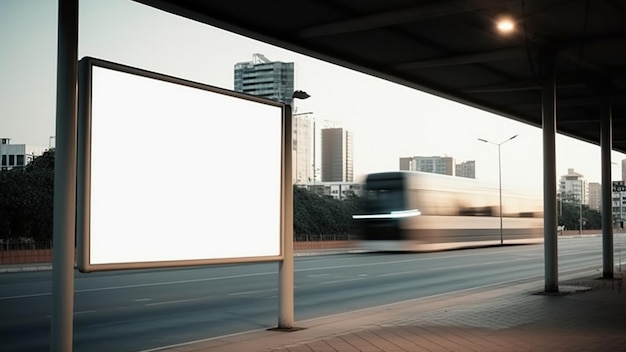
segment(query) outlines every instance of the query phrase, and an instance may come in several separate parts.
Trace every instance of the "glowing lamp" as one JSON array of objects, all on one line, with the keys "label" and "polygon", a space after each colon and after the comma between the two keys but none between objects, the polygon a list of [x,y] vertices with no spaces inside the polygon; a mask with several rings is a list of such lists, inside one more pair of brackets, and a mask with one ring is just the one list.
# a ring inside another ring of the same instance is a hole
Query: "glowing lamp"
[{"label": "glowing lamp", "polygon": [[514,19],[510,14],[506,13],[502,13],[498,15],[497,14],[495,22],[497,30],[501,33],[506,34],[512,32],[515,28],[515,23]]}]

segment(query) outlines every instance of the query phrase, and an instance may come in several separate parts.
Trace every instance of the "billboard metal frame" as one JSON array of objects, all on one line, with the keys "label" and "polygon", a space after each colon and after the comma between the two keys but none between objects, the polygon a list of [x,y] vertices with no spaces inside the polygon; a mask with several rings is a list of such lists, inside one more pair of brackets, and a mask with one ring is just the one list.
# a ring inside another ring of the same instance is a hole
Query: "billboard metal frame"
[{"label": "billboard metal frame", "polygon": [[[79,60],[78,71],[79,90],[78,97],[77,197],[77,267],[82,272],[130,269],[175,267],[220,264],[277,261],[281,262],[293,254],[289,239],[293,232],[291,169],[291,110],[289,105],[266,99],[157,73],[90,57],[86,57]],[[144,261],[99,263],[91,263],[91,211],[92,121],[92,97],[93,67],[98,67],[192,88],[245,100],[250,102],[279,107],[281,112],[281,140],[280,226],[279,251],[278,255],[243,256],[239,257]]]}]

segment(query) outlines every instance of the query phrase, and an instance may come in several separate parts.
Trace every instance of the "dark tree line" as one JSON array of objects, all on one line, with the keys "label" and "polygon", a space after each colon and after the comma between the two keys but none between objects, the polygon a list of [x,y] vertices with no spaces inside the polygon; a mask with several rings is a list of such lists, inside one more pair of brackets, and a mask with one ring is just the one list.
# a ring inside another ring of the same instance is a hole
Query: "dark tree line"
[{"label": "dark tree line", "polygon": [[[602,225],[601,217],[603,217],[599,211],[591,209],[586,205],[582,205],[582,209],[579,204],[568,202],[559,203],[559,225],[565,225],[568,230],[575,230],[580,228],[580,222],[581,216],[583,221],[583,230],[596,229],[601,229]],[[581,214],[581,208],[582,210],[582,216]]]},{"label": "dark tree line", "polygon": [[[52,149],[37,157],[25,167],[6,171],[0,171],[0,240],[10,240],[43,242],[52,240],[53,218],[54,160],[54,150]],[[329,238],[327,236],[337,239],[346,238],[351,225],[351,217],[358,207],[359,197],[351,196],[344,200],[338,200],[327,197],[323,197],[298,187],[294,187],[294,235],[297,240]]]},{"label": "dark tree line", "polygon": [[[52,237],[54,171],[54,150],[52,149],[35,159],[25,167],[0,172],[0,240],[50,241]],[[302,188],[294,187],[294,235],[296,240],[314,240],[327,238],[340,239],[347,238],[352,229],[352,215],[358,212],[360,200],[358,196],[350,196],[342,200],[321,196]],[[581,217],[583,221],[583,229],[601,229],[601,213],[585,205],[581,207],[574,202],[563,201],[559,206],[559,225],[565,225],[567,229],[578,229]]]},{"label": "dark tree line", "polygon": [[[17,240],[48,241],[52,239],[54,170],[54,150],[52,149],[35,159],[25,167],[0,172],[0,239],[9,240]],[[346,238],[351,231],[353,213],[358,213],[360,197],[350,196],[342,200],[321,196],[300,187],[294,187],[294,234],[297,240],[329,238]],[[559,206],[559,225],[564,225],[569,229],[579,229],[581,207],[574,202],[563,201]],[[582,209],[583,229],[601,229],[601,213],[583,204]]]},{"label": "dark tree line", "polygon": [[53,200],[54,178],[54,150],[48,150],[41,156],[37,157],[25,167],[0,172],[0,239],[12,240],[47,241],[52,239]]},{"label": "dark tree line", "polygon": [[352,217],[358,210],[360,198],[356,196],[348,196],[346,199],[340,200],[325,196],[321,196],[300,187],[294,187],[294,235],[296,240],[317,239],[321,239],[329,237],[341,239],[347,237],[351,229]]},{"label": "dark tree line", "polygon": [[[52,237],[54,171],[54,150],[52,149],[35,159],[25,167],[0,172],[0,240],[50,241]],[[321,196],[302,188],[294,187],[294,235],[297,240],[312,240],[328,238],[339,239],[347,238],[352,229],[352,215],[358,212],[360,197],[350,196],[342,200]],[[565,225],[567,229],[579,229],[581,216],[583,220],[583,229],[601,229],[601,213],[586,206],[582,205],[582,216],[580,204],[564,201],[559,206],[559,225]]]}]

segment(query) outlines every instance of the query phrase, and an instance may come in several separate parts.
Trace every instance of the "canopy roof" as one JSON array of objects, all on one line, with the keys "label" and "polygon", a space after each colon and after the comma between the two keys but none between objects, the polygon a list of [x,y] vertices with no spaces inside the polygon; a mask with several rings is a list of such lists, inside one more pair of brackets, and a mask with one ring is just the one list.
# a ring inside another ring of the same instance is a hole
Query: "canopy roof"
[{"label": "canopy roof", "polygon": [[[626,2],[618,0],[526,0],[518,1],[496,0],[285,0],[263,1],[235,0],[222,1],[206,0],[135,0],[151,6],[329,62],[334,63],[533,125],[541,127],[541,82],[553,66],[557,87],[557,132],[596,144],[600,144],[600,119],[603,103],[608,97],[612,101],[613,135],[613,149],[626,154]],[[515,19],[516,29],[504,36],[494,29],[495,18],[507,13]]]}]

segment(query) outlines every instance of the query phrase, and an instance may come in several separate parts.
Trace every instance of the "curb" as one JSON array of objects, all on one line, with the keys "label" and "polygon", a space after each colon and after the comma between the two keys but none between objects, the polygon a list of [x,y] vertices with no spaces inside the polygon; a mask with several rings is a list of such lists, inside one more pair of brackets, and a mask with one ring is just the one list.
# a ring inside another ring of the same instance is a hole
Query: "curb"
[{"label": "curb", "polygon": [[[29,272],[44,271],[48,271],[52,270],[52,263],[37,263],[35,264],[11,264],[3,266],[0,266],[0,274],[11,273],[20,273]],[[343,254],[362,253],[367,251],[355,249],[331,249],[329,250],[318,250],[295,252],[294,257],[322,256],[327,255],[336,255]]]},{"label": "curb", "polygon": [[40,263],[42,264],[24,265],[12,265],[0,267],[0,274],[7,273],[17,273],[26,272],[47,271],[52,270],[52,265],[49,263]]}]

